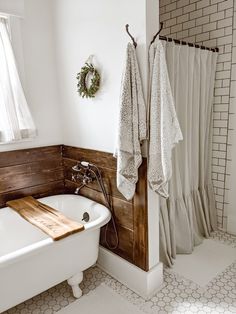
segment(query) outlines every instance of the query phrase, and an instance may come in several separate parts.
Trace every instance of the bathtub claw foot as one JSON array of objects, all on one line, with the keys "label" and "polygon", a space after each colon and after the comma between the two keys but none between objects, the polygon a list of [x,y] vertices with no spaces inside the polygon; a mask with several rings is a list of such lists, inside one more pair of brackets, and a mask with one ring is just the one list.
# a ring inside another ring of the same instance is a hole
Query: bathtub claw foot
[{"label": "bathtub claw foot", "polygon": [[80,298],[82,295],[82,291],[79,286],[80,282],[81,283],[83,279],[83,272],[79,272],[81,273],[78,273],[67,280],[68,284],[72,287],[72,291],[75,298]]}]

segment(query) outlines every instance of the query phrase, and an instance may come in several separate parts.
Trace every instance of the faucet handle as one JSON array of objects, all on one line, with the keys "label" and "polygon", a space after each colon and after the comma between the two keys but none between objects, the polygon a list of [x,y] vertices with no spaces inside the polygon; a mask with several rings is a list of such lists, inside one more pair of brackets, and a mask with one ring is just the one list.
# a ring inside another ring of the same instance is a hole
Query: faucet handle
[{"label": "faucet handle", "polygon": [[77,172],[81,172],[82,170],[82,169],[79,163],[76,164],[76,165],[72,167],[72,170]]},{"label": "faucet handle", "polygon": [[90,175],[85,174],[83,177],[83,180],[82,180],[84,184],[87,184],[92,182],[93,180],[92,176],[89,174]]}]

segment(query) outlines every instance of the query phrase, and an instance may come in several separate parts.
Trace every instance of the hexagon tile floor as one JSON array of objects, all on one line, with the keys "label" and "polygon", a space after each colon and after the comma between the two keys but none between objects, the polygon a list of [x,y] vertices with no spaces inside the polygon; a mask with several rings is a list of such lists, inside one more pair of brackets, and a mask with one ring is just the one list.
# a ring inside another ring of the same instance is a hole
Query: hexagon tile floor
[{"label": "hexagon tile floor", "polygon": [[[162,288],[157,294],[147,301],[140,297],[116,280],[97,267],[91,268],[84,273],[84,279],[81,285],[84,295],[94,289],[103,282],[127,300],[135,305],[145,313],[156,314],[173,313],[215,313],[236,313],[236,261],[211,281],[207,286],[203,288],[173,272],[171,269],[165,269],[164,274],[164,283]],[[5,314],[49,314],[54,313],[65,307],[76,300],[72,297],[71,288],[64,282],[21,304],[16,307],[5,312]],[[219,232],[213,234],[212,238],[223,243],[236,247],[236,238]]]}]

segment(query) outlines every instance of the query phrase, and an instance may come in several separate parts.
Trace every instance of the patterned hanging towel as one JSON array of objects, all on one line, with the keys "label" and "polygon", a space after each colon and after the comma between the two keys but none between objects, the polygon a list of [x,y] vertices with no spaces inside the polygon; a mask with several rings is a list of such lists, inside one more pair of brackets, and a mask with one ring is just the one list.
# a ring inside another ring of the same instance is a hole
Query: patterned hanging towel
[{"label": "patterned hanging towel", "polygon": [[145,140],[147,136],[146,117],[146,108],[143,95],[141,79],[136,55],[136,51],[133,45],[129,43],[127,47],[125,69],[122,82],[121,90],[120,109],[118,131],[118,139],[114,155],[117,159],[117,187],[127,200],[131,200],[134,195],[138,178],[138,169],[142,162],[141,145],[141,141]]},{"label": "patterned hanging towel", "polygon": [[149,147],[148,179],[151,188],[156,192],[165,198],[169,198],[168,185],[168,181],[170,180],[172,173],[172,164],[171,159],[172,153],[172,149],[183,137],[177,117],[169,79],[165,55],[165,50],[160,40],[158,40],[152,44],[150,48],[150,67],[151,71],[150,88],[151,89],[150,96],[150,124]]}]

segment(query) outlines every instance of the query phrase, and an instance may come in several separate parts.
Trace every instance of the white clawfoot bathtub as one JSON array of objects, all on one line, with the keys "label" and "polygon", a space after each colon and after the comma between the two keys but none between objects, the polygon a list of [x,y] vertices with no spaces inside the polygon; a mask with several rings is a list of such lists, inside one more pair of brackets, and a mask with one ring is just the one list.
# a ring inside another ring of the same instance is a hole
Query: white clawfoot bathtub
[{"label": "white clawfoot bathtub", "polygon": [[98,256],[100,228],[110,220],[110,212],[106,207],[81,196],[73,195],[57,195],[39,199],[40,201],[62,212],[69,218],[82,222],[84,212],[88,213],[90,217],[89,222],[85,223],[85,230],[55,242],[39,229],[25,220],[13,210],[7,207],[0,210],[0,313],[36,295],[65,280],[71,285],[75,297],[78,298],[82,295],[79,285],[83,278],[83,271],[96,263]]}]

